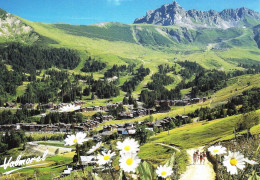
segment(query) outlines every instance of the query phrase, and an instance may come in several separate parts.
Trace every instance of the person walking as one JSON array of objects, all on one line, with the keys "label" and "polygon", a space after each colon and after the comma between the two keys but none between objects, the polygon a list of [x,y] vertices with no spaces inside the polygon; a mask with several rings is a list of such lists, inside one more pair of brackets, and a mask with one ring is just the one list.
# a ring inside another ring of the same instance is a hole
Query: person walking
[{"label": "person walking", "polygon": [[200,154],[198,149],[196,153],[197,158],[197,162],[201,161],[200,160]]},{"label": "person walking", "polygon": [[204,150],[203,155],[203,164],[205,164],[206,156],[206,152]]},{"label": "person walking", "polygon": [[197,159],[197,152],[194,152],[193,155],[193,163],[195,166]]},{"label": "person walking", "polygon": [[199,157],[200,159],[200,164],[202,164],[203,157],[203,153],[201,152]]}]

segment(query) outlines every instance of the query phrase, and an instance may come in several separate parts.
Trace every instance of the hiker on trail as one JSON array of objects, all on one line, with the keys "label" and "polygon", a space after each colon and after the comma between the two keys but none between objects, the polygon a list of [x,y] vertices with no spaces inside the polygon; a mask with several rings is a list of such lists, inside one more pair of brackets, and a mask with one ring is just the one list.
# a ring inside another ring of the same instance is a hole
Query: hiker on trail
[{"label": "hiker on trail", "polygon": [[200,159],[200,157],[199,150],[198,149],[196,153],[197,159],[198,163]]},{"label": "hiker on trail", "polygon": [[197,153],[195,151],[193,154],[193,164],[196,164],[197,158]]},{"label": "hiker on trail", "polygon": [[203,157],[203,153],[201,151],[199,158],[200,156],[200,164],[202,164]]},{"label": "hiker on trail", "polygon": [[203,164],[205,164],[206,156],[205,150],[203,153]]}]

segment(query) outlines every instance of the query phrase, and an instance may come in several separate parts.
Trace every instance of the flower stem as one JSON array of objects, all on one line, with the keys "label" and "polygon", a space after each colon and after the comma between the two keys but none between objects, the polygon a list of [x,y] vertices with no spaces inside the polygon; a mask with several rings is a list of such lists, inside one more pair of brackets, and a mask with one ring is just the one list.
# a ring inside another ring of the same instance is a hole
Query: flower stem
[{"label": "flower stem", "polygon": [[78,162],[82,169],[83,175],[84,173],[84,167],[82,166],[82,162],[80,158],[79,151],[79,146],[77,143],[76,148],[78,158]]},{"label": "flower stem", "polygon": [[219,170],[218,157],[217,153],[216,156],[216,175],[218,178],[219,175],[219,171],[218,173]]},{"label": "flower stem", "polygon": [[113,180],[115,180],[115,178],[113,174],[112,170],[111,166],[112,168],[112,162],[110,167],[109,165],[109,170]]}]

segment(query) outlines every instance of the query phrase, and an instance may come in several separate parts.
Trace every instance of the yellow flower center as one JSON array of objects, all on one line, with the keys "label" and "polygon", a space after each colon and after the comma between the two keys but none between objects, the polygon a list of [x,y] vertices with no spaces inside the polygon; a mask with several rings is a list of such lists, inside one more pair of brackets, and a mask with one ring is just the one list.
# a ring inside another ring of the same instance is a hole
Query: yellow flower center
[{"label": "yellow flower center", "polygon": [[160,175],[164,176],[168,173],[165,171],[164,171],[160,173],[162,174]]},{"label": "yellow flower center", "polygon": [[77,143],[78,141],[79,140],[75,138],[73,141],[73,143]]},{"label": "yellow flower center", "polygon": [[218,153],[220,151],[218,150],[213,150],[214,153]]},{"label": "yellow flower center", "polygon": [[126,146],[125,145],[124,150],[128,151],[132,148],[130,146]]},{"label": "yellow flower center", "polygon": [[133,164],[133,160],[134,159],[130,158],[126,160],[126,164],[128,165],[132,165]]},{"label": "yellow flower center", "polygon": [[106,155],[105,157],[104,155],[104,160],[107,160],[105,161],[109,160],[110,156]]},{"label": "yellow flower center", "polygon": [[237,164],[237,160],[234,158],[233,157],[230,161],[230,163],[232,166],[236,166]]}]

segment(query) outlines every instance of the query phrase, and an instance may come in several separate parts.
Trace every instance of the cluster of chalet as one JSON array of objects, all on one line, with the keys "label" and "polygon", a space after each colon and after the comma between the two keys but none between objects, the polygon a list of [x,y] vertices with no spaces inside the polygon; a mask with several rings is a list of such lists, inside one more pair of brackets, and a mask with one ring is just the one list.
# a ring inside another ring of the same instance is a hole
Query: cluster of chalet
[{"label": "cluster of chalet", "polygon": [[18,106],[16,104],[11,102],[7,102],[5,105],[6,108],[16,108]]},{"label": "cluster of chalet", "polygon": [[39,108],[46,109],[53,109],[54,108],[54,104],[52,103],[48,103],[50,104],[43,104],[39,105]]},{"label": "cluster of chalet", "polygon": [[121,106],[123,106],[123,103],[120,102],[120,103],[109,104],[101,106],[84,107],[82,107],[78,110],[76,111],[79,112],[96,112],[107,111],[111,108],[116,107],[114,108]]},{"label": "cluster of chalet", "polygon": [[76,132],[84,131],[88,131],[93,129],[97,127],[99,124],[99,122],[94,120],[87,120],[79,125],[75,124],[56,123],[54,124],[43,124],[25,123],[21,123],[4,125],[0,125],[0,131],[15,130],[20,130],[33,132],[37,131],[41,131],[46,132],[46,131],[55,132],[71,132],[74,128]]},{"label": "cluster of chalet", "polygon": [[[113,131],[117,131],[119,135],[128,136],[132,136],[136,134],[136,124],[134,123],[126,123],[124,124],[105,125],[104,125],[102,130],[99,131],[99,134],[98,134],[94,136],[93,137],[94,140],[99,141],[102,139],[102,136],[111,136],[113,133]],[[156,122],[139,122],[139,124],[142,124],[147,126],[146,130],[147,129],[153,131],[154,126],[155,127],[162,128],[168,127],[171,121],[180,120],[184,120],[190,118],[187,116],[182,115],[178,115],[174,117],[165,117],[164,119],[155,121]]]},{"label": "cluster of chalet", "polygon": [[168,105],[169,106],[184,106],[192,104],[202,103],[206,101],[206,97],[201,97],[199,98],[186,99],[180,100],[156,100],[155,103],[156,106]]},{"label": "cluster of chalet", "polygon": [[118,134],[129,136],[134,135],[136,134],[136,130],[135,125],[134,123],[127,123],[123,124],[119,124],[116,126],[118,126],[117,130]]},{"label": "cluster of chalet", "polygon": [[171,121],[182,120],[188,119],[190,117],[182,115],[178,115],[174,117],[165,117],[164,119],[160,120],[158,120],[152,123],[150,122],[146,123],[147,127],[153,128],[154,127],[159,127],[157,128],[164,127],[162,128],[167,127],[168,127]]},{"label": "cluster of chalet", "polygon": [[115,118],[111,115],[101,115],[103,116],[96,117],[95,120],[96,121],[100,123],[113,120]]},{"label": "cluster of chalet", "polygon": [[101,141],[102,137],[105,136],[111,136],[115,130],[116,131],[117,131],[119,135],[128,136],[132,136],[136,134],[136,130],[135,125],[134,123],[127,123],[123,124],[119,124],[109,125],[104,125],[102,130],[99,131],[99,133],[93,136],[93,140],[97,141]]},{"label": "cluster of chalet", "polygon": [[135,109],[129,112],[123,112],[119,113],[118,117],[120,118],[118,119],[129,119],[133,118],[140,117],[148,115],[153,114],[156,112],[154,109]]}]

